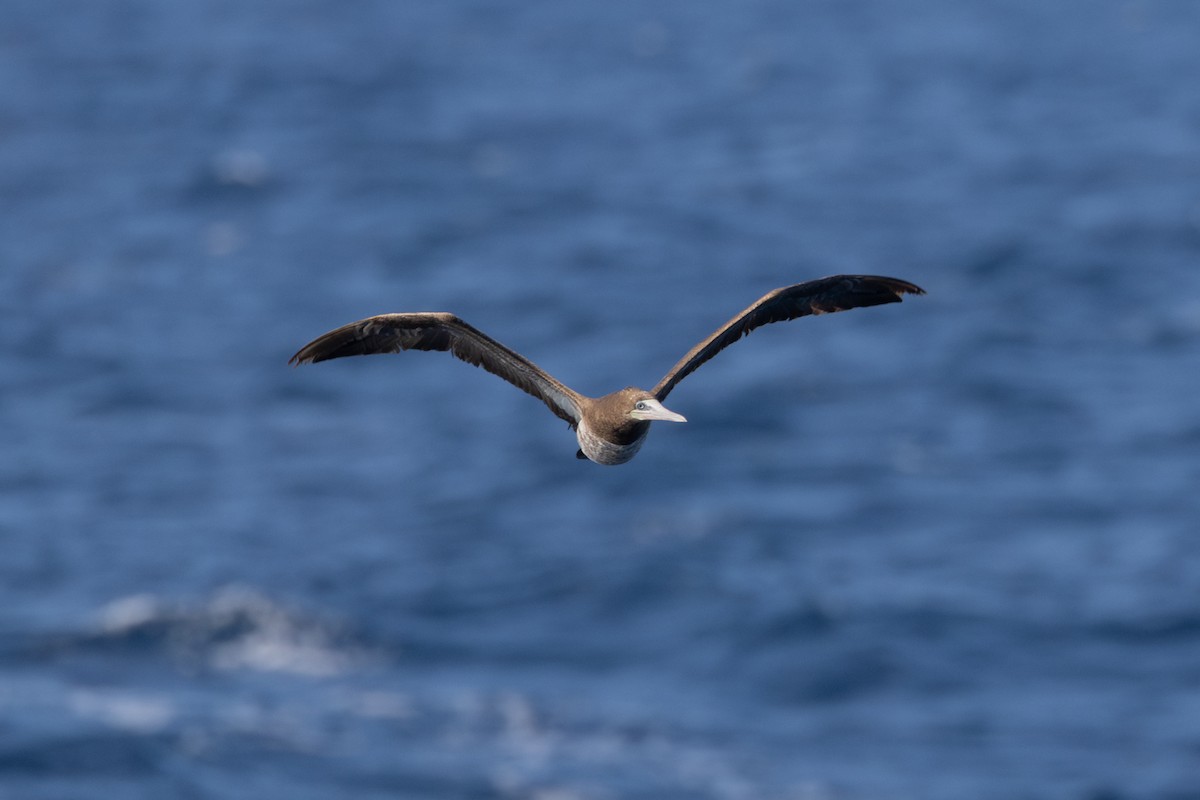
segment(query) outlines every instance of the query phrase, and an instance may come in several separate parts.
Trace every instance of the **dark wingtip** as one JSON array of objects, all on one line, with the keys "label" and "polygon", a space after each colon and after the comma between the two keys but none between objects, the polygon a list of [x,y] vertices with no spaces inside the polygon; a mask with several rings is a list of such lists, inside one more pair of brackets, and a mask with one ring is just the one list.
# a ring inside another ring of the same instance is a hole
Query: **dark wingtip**
[{"label": "dark wingtip", "polygon": [[287,362],[289,366],[296,367],[305,364],[313,363],[316,359],[310,353],[306,353],[308,348],[306,347],[294,354]]},{"label": "dark wingtip", "polygon": [[867,278],[867,284],[873,293],[873,297],[863,305],[873,305],[903,302],[904,296],[909,295],[917,296],[926,294],[924,289],[910,282],[900,279],[881,276],[862,276]]},{"label": "dark wingtip", "polygon": [[287,363],[295,368],[302,365],[313,364],[336,358],[342,355],[356,355],[356,353],[334,353],[311,352],[306,349],[292,356]]},{"label": "dark wingtip", "polygon": [[926,294],[925,290],[915,284],[901,279],[877,276],[870,276],[875,280],[884,283],[888,289],[895,293],[897,300],[902,300],[903,294],[920,295]]},{"label": "dark wingtip", "polygon": [[[904,280],[887,276],[873,275],[837,275],[792,287],[779,291],[804,290],[821,283],[827,291],[818,291],[811,295],[809,313],[818,314],[833,313],[853,309],[902,302],[905,294],[918,295],[926,294],[921,287]],[[790,315],[788,319],[796,318]]]},{"label": "dark wingtip", "polygon": [[364,348],[355,328],[356,322],[318,337],[304,346],[292,356],[288,363],[293,366],[311,364],[346,356],[365,354],[369,351]]}]

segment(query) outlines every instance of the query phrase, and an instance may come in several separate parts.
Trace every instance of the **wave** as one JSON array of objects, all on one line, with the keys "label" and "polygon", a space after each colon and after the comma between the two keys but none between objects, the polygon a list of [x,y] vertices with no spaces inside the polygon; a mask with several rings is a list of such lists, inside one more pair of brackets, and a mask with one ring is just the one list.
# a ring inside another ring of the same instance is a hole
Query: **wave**
[{"label": "wave", "polygon": [[151,594],[137,594],[117,599],[100,608],[93,623],[83,631],[49,636],[33,649],[60,657],[84,654],[145,658],[147,654],[159,654],[188,669],[247,670],[321,677],[339,674],[367,660],[365,652],[345,624],[288,608],[250,587],[230,586],[219,589],[207,599],[193,603],[167,600]]}]

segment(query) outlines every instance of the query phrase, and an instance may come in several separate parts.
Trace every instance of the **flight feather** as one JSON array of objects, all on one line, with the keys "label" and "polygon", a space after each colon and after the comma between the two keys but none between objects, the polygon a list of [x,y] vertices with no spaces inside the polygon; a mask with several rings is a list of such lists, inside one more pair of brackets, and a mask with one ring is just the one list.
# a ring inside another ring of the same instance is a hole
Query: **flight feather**
[{"label": "flight feather", "polygon": [[718,353],[755,329],[767,324],[795,319],[804,316],[829,313],[902,301],[903,294],[924,294],[923,290],[912,283],[889,277],[858,275],[837,275],[780,288],[768,293],[734,317],[695,346],[667,373],[651,391],[660,401],[684,378]]},{"label": "flight feather", "polygon": [[323,335],[301,348],[288,362],[297,365],[350,356],[400,352],[408,350],[443,351],[498,376],[545,403],[555,414],[575,427],[580,419],[580,396],[525,358],[450,313],[438,312],[379,314],[348,324]]}]

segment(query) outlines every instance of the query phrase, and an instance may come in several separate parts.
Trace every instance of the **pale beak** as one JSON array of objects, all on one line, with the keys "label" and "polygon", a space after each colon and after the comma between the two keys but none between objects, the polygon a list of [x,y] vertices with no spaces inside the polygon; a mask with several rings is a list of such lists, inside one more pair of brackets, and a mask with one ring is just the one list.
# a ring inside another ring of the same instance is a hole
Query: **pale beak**
[{"label": "pale beak", "polygon": [[664,407],[657,400],[651,399],[647,399],[642,401],[646,407],[644,410],[635,410],[631,412],[631,416],[637,419],[645,421],[666,421],[683,423],[687,421],[685,417]]}]

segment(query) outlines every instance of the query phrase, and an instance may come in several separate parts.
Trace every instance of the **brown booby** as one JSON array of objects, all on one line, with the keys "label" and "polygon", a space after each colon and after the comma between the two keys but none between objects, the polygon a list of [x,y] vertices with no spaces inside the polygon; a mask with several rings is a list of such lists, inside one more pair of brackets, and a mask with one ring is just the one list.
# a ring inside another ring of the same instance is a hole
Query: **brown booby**
[{"label": "brown booby", "polygon": [[448,351],[465,362],[484,368],[544,402],[553,413],[568,423],[576,433],[580,449],[576,456],[609,466],[625,463],[639,451],[652,421],[686,422],[685,417],[664,407],[661,403],[680,381],[725,348],[762,325],[804,317],[902,301],[902,294],[925,294],[922,289],[912,283],[889,277],[839,274],[770,291],[696,345],[649,392],[632,386],[595,399],[574,391],[525,358],[451,314],[443,312],[391,313],[368,317],[328,332],[301,348],[288,362],[297,365],[348,356],[400,352],[405,350]]}]

